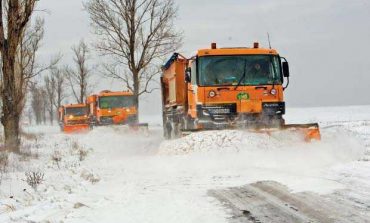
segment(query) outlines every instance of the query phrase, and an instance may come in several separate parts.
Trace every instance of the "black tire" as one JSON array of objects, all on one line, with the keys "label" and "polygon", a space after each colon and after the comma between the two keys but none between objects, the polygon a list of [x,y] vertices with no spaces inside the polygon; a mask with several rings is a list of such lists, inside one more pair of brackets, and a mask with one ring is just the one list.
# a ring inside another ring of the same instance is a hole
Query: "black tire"
[{"label": "black tire", "polygon": [[189,117],[183,117],[181,121],[182,121],[181,126],[182,124],[182,128],[180,129],[189,130],[194,130],[195,128],[195,124],[193,119]]},{"label": "black tire", "polygon": [[176,139],[181,137],[181,124],[176,122],[173,122],[171,126],[172,130],[171,131],[171,139]]},{"label": "black tire", "polygon": [[285,124],[285,120],[281,117],[283,116],[269,116],[267,121],[267,125],[270,127],[276,128],[280,128],[284,126]]},{"label": "black tire", "polygon": [[172,129],[171,124],[168,122],[167,121],[163,127],[163,130],[164,138],[168,140],[171,139],[171,135]]}]

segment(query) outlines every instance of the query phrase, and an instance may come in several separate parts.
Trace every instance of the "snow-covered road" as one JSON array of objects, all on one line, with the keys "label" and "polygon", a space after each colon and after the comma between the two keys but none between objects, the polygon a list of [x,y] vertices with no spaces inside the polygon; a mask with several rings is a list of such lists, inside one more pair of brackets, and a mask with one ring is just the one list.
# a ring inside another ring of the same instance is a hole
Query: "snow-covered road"
[{"label": "snow-covered road", "polygon": [[[43,133],[37,141],[29,141],[29,146],[37,157],[31,157],[27,160],[23,160],[18,157],[10,157],[13,162],[2,180],[0,192],[0,222],[141,222],[145,223],[184,222],[202,222],[207,223],[230,222],[233,212],[209,194],[209,190],[220,190],[232,187],[237,187],[260,181],[275,181],[288,187],[291,192],[297,193],[307,191],[323,197],[335,193],[354,202],[365,204],[365,208],[358,209],[363,214],[370,214],[370,164],[368,160],[370,145],[370,107],[350,107],[346,108],[328,108],[292,109],[287,118],[288,122],[320,121],[322,127],[323,141],[309,144],[303,143],[293,134],[275,134],[271,136],[237,131],[206,132],[194,134],[178,140],[163,141],[160,125],[152,125],[148,134],[129,133],[124,127],[102,127],[81,135],[62,135],[56,127],[31,128],[27,131]],[[45,181],[34,191],[24,180],[26,171],[40,171],[45,173]],[[56,155],[60,156],[60,161],[55,160]]]}]

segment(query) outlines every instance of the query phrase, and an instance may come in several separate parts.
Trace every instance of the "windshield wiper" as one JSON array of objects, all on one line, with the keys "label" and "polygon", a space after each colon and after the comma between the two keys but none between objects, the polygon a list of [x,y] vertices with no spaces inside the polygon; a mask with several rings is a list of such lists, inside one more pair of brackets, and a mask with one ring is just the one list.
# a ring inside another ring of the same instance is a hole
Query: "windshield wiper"
[{"label": "windshield wiper", "polygon": [[247,71],[246,73],[246,68],[247,62],[248,61],[244,60],[243,75],[240,79],[238,83],[235,87],[234,90],[235,90],[240,86],[242,81],[245,79],[246,75]]}]

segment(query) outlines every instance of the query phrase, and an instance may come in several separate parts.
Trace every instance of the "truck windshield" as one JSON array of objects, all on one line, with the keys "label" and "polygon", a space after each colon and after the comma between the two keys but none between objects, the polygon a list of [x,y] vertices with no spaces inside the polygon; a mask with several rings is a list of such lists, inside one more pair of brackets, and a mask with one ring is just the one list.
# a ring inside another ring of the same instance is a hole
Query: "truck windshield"
[{"label": "truck windshield", "polygon": [[87,115],[88,114],[88,110],[87,107],[73,107],[69,108],[66,108],[66,112],[65,110],[66,115],[81,116]]},{"label": "truck windshield", "polygon": [[199,84],[202,86],[223,86],[232,85],[236,86],[240,80],[240,85],[266,85],[281,84],[281,73],[279,61],[279,56],[263,55],[240,55],[235,56],[215,56],[199,57]]},{"label": "truck windshield", "polygon": [[100,97],[99,102],[99,107],[102,109],[122,108],[132,107],[135,105],[134,98],[133,96],[103,96],[105,97]]}]

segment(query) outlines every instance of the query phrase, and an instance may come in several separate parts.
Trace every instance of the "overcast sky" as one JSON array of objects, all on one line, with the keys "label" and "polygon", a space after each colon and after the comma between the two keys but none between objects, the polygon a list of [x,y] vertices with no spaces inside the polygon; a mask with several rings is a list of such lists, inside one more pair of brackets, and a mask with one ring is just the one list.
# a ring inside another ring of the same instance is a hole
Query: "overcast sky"
[{"label": "overcast sky", "polygon": [[[286,93],[286,99],[288,106],[324,106],[370,104],[370,0],[324,0],[318,1],[304,0],[177,0],[179,9],[176,24],[177,28],[184,31],[184,46],[178,51],[190,57],[198,48],[208,48],[211,42],[217,42],[220,47],[233,46],[252,46],[253,41],[259,41],[264,47],[268,47],[266,33],[270,33],[273,48],[277,49],[281,55],[289,60],[291,68],[291,84]],[[48,58],[58,52],[62,52],[67,63],[71,55],[70,47],[82,38],[90,42],[94,39],[90,31],[88,14],[83,10],[82,0],[41,0],[38,7],[51,13],[37,13],[46,18],[46,35],[41,53],[41,58]],[[159,91],[145,98],[142,107],[145,112],[160,112],[160,100]],[[100,84],[96,90],[112,88],[118,90],[120,86],[108,80],[102,80],[98,77]]]}]

